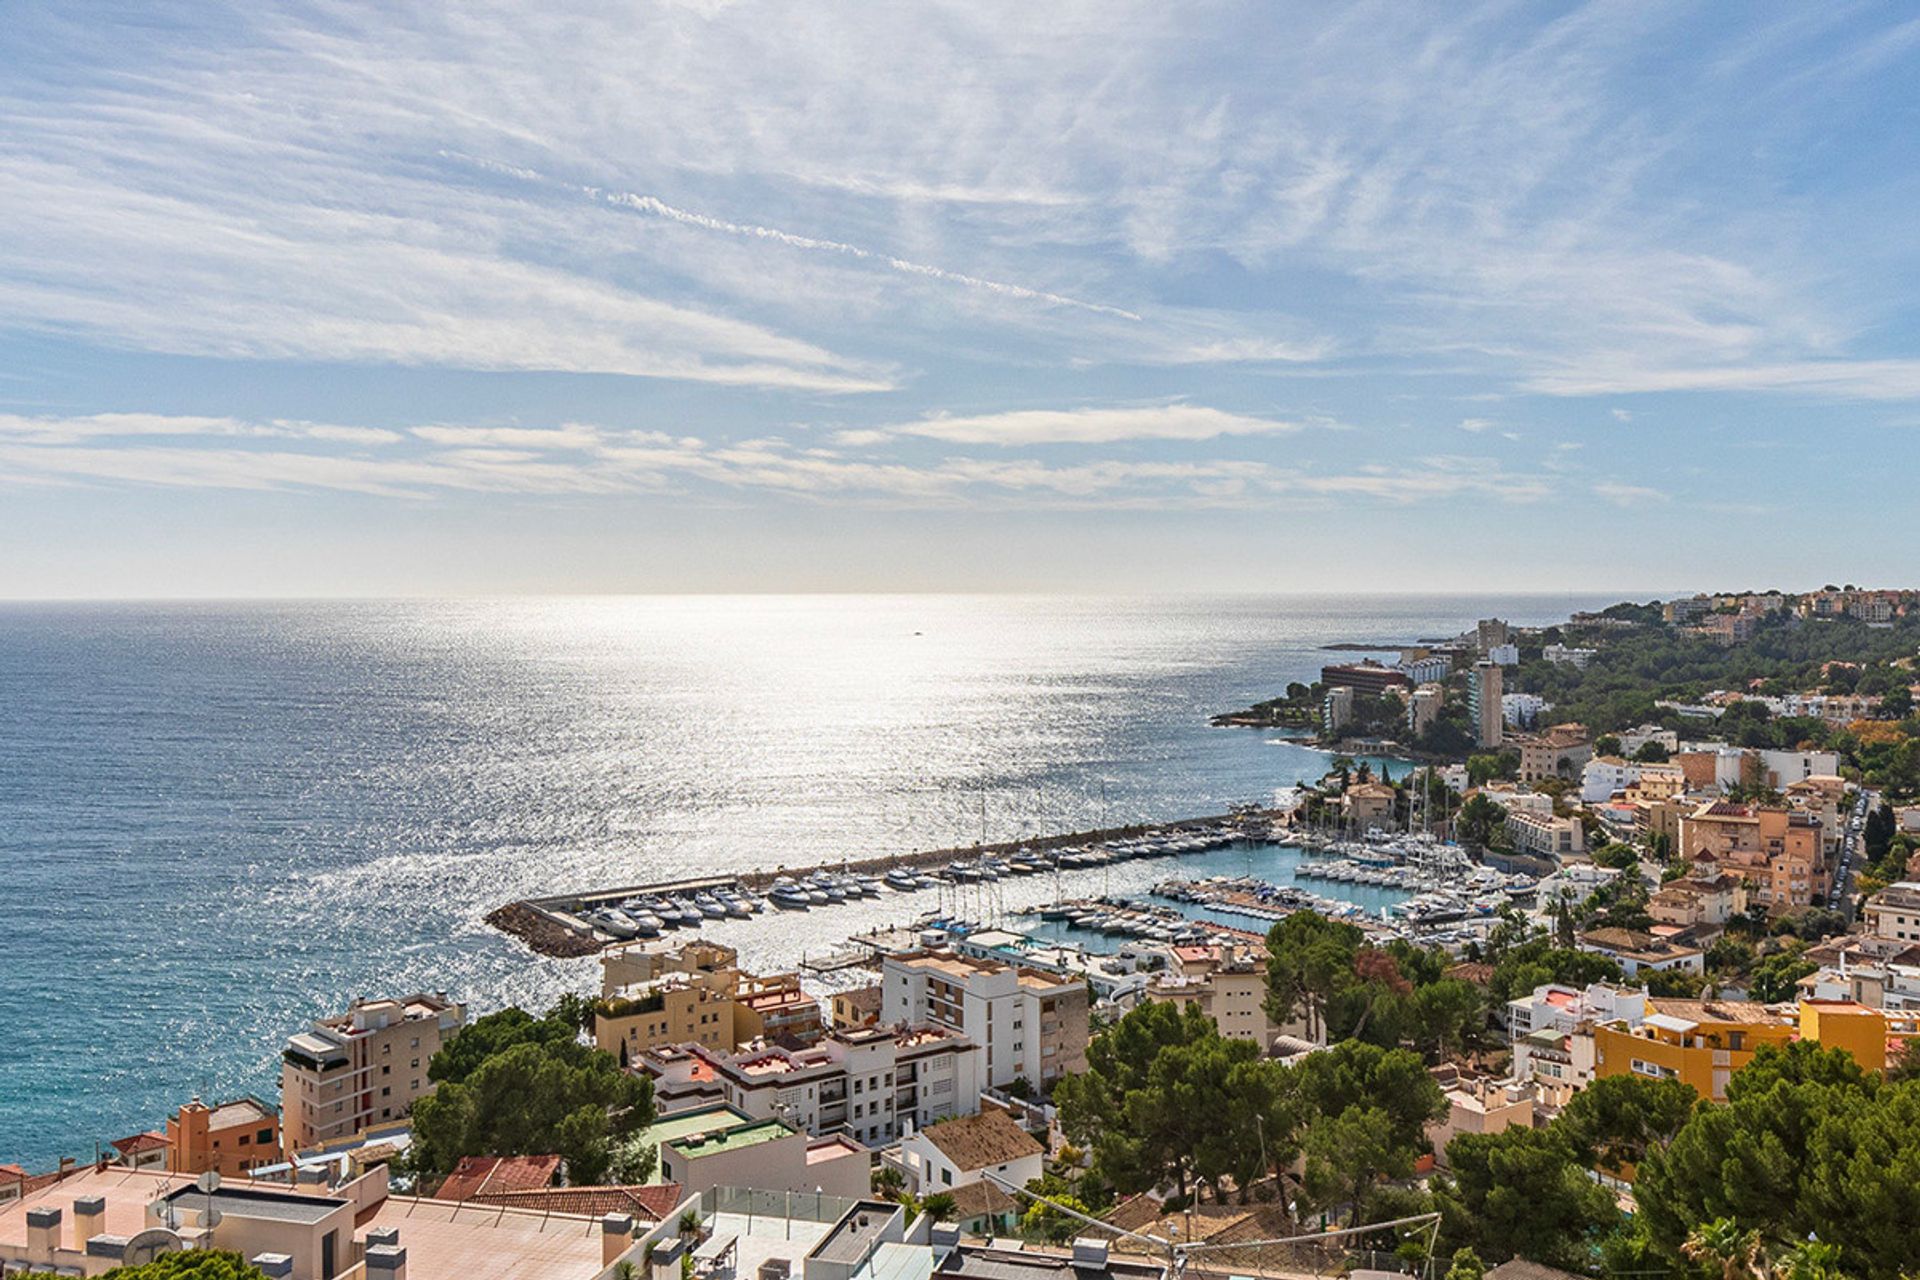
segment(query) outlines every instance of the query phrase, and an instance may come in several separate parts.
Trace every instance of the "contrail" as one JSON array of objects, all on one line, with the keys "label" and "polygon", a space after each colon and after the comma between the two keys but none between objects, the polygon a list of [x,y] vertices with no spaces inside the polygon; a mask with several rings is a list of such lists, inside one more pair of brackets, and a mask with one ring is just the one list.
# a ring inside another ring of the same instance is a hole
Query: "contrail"
[{"label": "contrail", "polygon": [[711,231],[741,237],[767,240],[802,250],[831,253],[880,264],[892,270],[1020,299],[1041,302],[1139,321],[1144,317],[1131,311],[1019,285],[984,278],[896,257],[843,242],[806,236],[763,225],[738,223],[670,205],[654,196],[562,182],[534,171],[452,151],[441,151],[440,155],[523,181],[563,187],[609,205]]}]

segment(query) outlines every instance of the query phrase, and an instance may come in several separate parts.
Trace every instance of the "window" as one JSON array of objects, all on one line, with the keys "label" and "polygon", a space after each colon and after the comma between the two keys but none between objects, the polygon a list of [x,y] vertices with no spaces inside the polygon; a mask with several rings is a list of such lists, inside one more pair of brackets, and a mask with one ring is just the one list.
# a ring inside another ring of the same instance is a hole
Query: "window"
[{"label": "window", "polygon": [[952,1170],[943,1168],[941,1172],[942,1178],[942,1184],[949,1186],[953,1185],[953,1175]]}]

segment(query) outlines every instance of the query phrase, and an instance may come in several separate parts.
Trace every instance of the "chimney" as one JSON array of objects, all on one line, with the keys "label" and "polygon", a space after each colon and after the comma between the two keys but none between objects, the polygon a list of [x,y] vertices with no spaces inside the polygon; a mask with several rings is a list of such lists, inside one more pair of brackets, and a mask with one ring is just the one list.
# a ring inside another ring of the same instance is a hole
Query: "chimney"
[{"label": "chimney", "polygon": [[608,1213],[601,1219],[603,1248],[602,1253],[603,1266],[610,1266],[632,1245],[633,1218],[628,1214]]},{"label": "chimney", "polygon": [[406,1280],[406,1249],[398,1245],[372,1245],[365,1250],[364,1261],[367,1280]]},{"label": "chimney", "polygon": [[27,1230],[27,1261],[30,1263],[52,1265],[57,1247],[62,1211],[57,1208],[41,1206],[29,1209],[26,1214]]},{"label": "chimney", "polygon": [[75,1199],[72,1205],[74,1249],[84,1251],[88,1240],[105,1230],[105,1200],[102,1195]]},{"label": "chimney", "polygon": [[293,1260],[290,1255],[277,1253],[261,1253],[251,1258],[251,1264],[271,1280],[291,1280],[293,1265]]},{"label": "chimney", "polygon": [[385,1246],[399,1246],[400,1236],[398,1227],[383,1227],[370,1228],[365,1234],[363,1243],[366,1247]]},{"label": "chimney", "polygon": [[124,1262],[128,1237],[102,1233],[90,1237],[85,1243],[85,1252],[88,1258],[98,1258],[116,1267]]}]

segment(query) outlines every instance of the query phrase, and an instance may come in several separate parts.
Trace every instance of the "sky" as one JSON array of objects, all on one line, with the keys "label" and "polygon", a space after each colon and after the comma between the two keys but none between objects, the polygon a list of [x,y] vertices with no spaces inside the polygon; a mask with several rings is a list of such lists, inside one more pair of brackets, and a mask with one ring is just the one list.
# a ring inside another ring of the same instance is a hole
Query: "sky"
[{"label": "sky", "polygon": [[1898,5],[1076,3],[611,3],[11,3],[0,31],[0,596],[24,598],[826,590],[1578,590],[1920,583],[1910,495],[1920,447],[1920,17]]}]

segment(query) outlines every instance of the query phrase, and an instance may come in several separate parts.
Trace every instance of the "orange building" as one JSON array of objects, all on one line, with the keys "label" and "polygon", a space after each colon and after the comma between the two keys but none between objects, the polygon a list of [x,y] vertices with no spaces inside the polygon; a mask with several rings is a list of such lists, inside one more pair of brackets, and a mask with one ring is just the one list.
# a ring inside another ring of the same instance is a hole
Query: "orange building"
[{"label": "orange building", "polygon": [[224,1176],[241,1177],[257,1166],[273,1164],[281,1160],[279,1112],[256,1098],[246,1097],[209,1107],[196,1097],[167,1118],[165,1133],[167,1144],[166,1166],[169,1172],[192,1174],[216,1171]]}]

